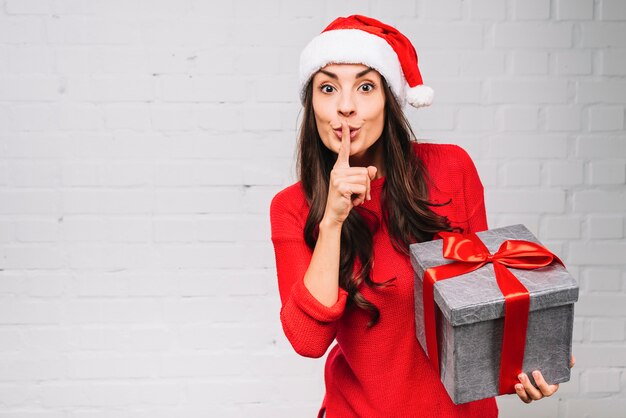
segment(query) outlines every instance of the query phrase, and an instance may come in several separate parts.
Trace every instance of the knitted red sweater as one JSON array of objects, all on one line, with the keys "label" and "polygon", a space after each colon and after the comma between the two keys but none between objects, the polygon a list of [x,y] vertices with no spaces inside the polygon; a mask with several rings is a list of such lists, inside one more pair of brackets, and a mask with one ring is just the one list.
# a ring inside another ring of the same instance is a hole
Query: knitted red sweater
[{"label": "knitted red sweater", "polygon": [[[324,306],[309,293],[302,280],[311,260],[312,252],[304,242],[303,230],[309,209],[299,182],[279,192],[272,201],[270,211],[273,243],[275,250],[279,289],[282,305],[280,316],[285,335],[299,354],[309,357],[322,357],[335,338],[337,342],[328,355],[325,368],[326,394],[319,415],[325,410],[327,418],[398,418],[427,417],[488,418],[498,416],[495,398],[454,406],[415,337],[413,274],[409,258],[393,249],[385,224],[381,226],[374,236],[374,260],[371,277],[379,283],[396,276],[395,285],[374,291],[364,284],[360,289],[363,296],[380,308],[380,322],[369,330],[366,326],[370,318],[364,311],[346,307],[346,292],[340,288],[338,301],[331,307]],[[464,150],[454,145],[415,144],[414,149],[424,164],[432,180],[429,187],[431,201],[441,203],[452,199],[450,204],[432,209],[438,213],[447,216],[453,226],[459,226],[468,231],[479,231],[487,229],[482,185],[472,161]],[[385,178],[373,180],[371,187],[372,199],[363,205],[381,217],[380,198]]]}]

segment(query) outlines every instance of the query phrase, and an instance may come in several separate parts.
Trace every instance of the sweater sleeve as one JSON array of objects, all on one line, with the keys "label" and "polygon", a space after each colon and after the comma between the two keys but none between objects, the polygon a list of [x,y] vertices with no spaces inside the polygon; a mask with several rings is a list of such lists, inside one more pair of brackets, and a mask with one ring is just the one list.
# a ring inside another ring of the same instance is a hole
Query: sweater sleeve
[{"label": "sweater sleeve", "polygon": [[293,196],[293,189],[286,189],[275,196],[271,203],[270,212],[272,239],[274,247],[279,290],[281,301],[280,319],[285,335],[297,353],[307,357],[322,357],[336,336],[336,322],[342,315],[347,301],[347,292],[340,288],[337,302],[333,306],[328,307],[319,302],[307,289],[303,280],[311,260],[312,252],[303,239],[304,222],[306,218],[306,208],[300,196]]},{"label": "sweater sleeve", "polygon": [[458,146],[459,156],[463,166],[463,184],[465,208],[468,228],[468,232],[480,232],[488,229],[486,215],[486,211],[484,197],[484,188],[481,181],[473,161],[467,152],[462,148]]}]

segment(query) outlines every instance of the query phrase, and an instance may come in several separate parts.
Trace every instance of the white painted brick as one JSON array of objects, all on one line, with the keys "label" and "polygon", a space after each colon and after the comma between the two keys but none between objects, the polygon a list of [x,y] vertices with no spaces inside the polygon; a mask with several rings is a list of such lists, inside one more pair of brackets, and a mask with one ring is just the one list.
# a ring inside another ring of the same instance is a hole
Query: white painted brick
[{"label": "white painted brick", "polygon": [[573,339],[572,337],[573,342],[581,342],[583,341],[584,331],[584,319],[580,318],[574,318],[573,331]]},{"label": "white painted brick", "polygon": [[59,226],[57,220],[31,220],[27,221],[17,222],[15,232],[17,240],[21,242],[53,242],[59,239]]},{"label": "white painted brick", "polygon": [[539,162],[533,161],[508,162],[504,167],[504,186],[526,186],[539,185],[541,181],[541,166]]},{"label": "white painted brick", "polygon": [[626,93],[626,81],[616,80],[606,80],[601,82],[585,81],[577,83],[577,97],[579,102],[584,103],[607,103],[622,104]]},{"label": "white painted brick", "polygon": [[458,76],[460,72],[461,60],[461,54],[453,52],[452,51],[443,53],[434,49],[425,49],[419,52],[419,65],[420,71],[424,79],[429,82],[432,77],[443,77]]},{"label": "white painted brick", "polygon": [[547,162],[545,169],[547,176],[547,183],[551,186],[573,186],[583,184],[584,168],[583,161],[558,161],[556,162]]},{"label": "white painted brick", "polygon": [[600,7],[600,14],[602,20],[613,20],[622,21],[626,20],[626,3],[620,0],[602,0]]},{"label": "white painted brick", "polygon": [[[5,325],[36,324],[58,324],[60,320],[62,312],[62,305],[58,300],[48,301],[38,301],[18,299],[4,299],[0,305],[0,324]],[[10,378],[6,374],[1,373],[3,380]],[[56,268],[53,266],[47,266],[50,268]],[[18,367],[18,364],[12,367]]]},{"label": "white painted brick", "polygon": [[512,53],[512,57],[513,73],[521,75],[525,75],[548,74],[548,53],[540,51],[517,51]]},{"label": "white painted brick", "polygon": [[596,342],[622,342],[626,337],[624,330],[625,330],[625,324],[623,319],[614,319],[594,318],[590,320],[591,330],[591,341]]},{"label": "white painted brick", "polygon": [[495,103],[517,103],[524,104],[547,103],[563,103],[567,102],[567,82],[562,80],[546,81],[511,81],[491,80],[488,82],[489,88],[489,101]]},{"label": "white painted brick", "polygon": [[150,110],[143,106],[125,105],[110,105],[105,108],[104,115],[104,123],[107,128],[114,129],[123,129],[146,130],[150,128]]},{"label": "white painted brick", "polygon": [[499,20],[503,20],[506,15],[506,3],[501,1],[495,0],[471,0],[470,5],[470,12],[471,18],[476,19]]},{"label": "white painted brick", "polygon": [[470,107],[468,106],[459,108],[458,116],[457,129],[464,131],[492,131],[494,127],[495,115],[495,108],[475,107]]},{"label": "white painted brick", "polygon": [[150,124],[155,130],[162,131],[193,131],[197,125],[195,113],[188,107],[184,105],[160,105],[150,108]]},{"label": "white painted brick", "polygon": [[542,238],[551,239],[566,239],[568,240],[580,238],[582,220],[580,217],[566,216],[548,216],[543,219],[541,227],[542,234]]},{"label": "white painted brick", "polygon": [[435,19],[450,20],[457,20],[461,18],[462,10],[462,4],[461,0],[441,0],[443,1],[431,2],[424,2],[422,3],[418,14],[430,21]]},{"label": "white painted brick", "polygon": [[8,17],[2,16],[0,19],[0,44],[34,44],[44,42],[44,27],[41,20],[24,17]]},{"label": "white painted brick", "polygon": [[66,153],[70,142],[64,135],[55,135],[39,133],[20,133],[7,136],[0,136],[0,140],[6,144],[3,152],[6,157],[38,159],[41,158],[60,158]]},{"label": "white painted brick", "polygon": [[265,130],[270,131],[282,129],[281,116],[279,109],[276,105],[271,106],[253,107],[247,107],[243,109],[243,130],[258,131]]},{"label": "white painted brick", "polygon": [[482,103],[482,86],[480,81],[467,81],[434,79],[428,84],[436,91],[438,103],[456,103]]},{"label": "white painted brick", "polygon": [[347,16],[354,13],[358,14],[362,14],[369,15],[369,2],[364,2],[357,0],[346,0],[341,2],[330,2],[326,3],[327,7],[326,13],[324,15],[325,21],[329,22],[338,16]]},{"label": "white painted brick", "polygon": [[515,191],[511,190],[494,190],[485,192],[486,204],[492,212],[533,213],[537,212],[554,213],[562,213],[565,208],[565,194],[560,190],[531,190],[533,191],[519,190]]},{"label": "white painted brick", "polygon": [[581,23],[580,25],[582,32],[581,46],[585,48],[623,47],[626,46],[626,24],[614,22],[595,22],[591,23]]},{"label": "white painted brick", "polygon": [[623,264],[623,254],[626,254],[626,242],[606,241],[596,241],[594,242],[574,242],[570,243],[570,248],[569,261],[577,265],[582,265],[586,264],[595,265],[618,265]]},{"label": "white painted brick", "polygon": [[626,66],[624,65],[626,62],[626,50],[622,49],[609,49],[600,51],[601,63],[601,74],[608,75],[626,75]]},{"label": "white painted brick", "polygon": [[569,48],[572,44],[572,38],[573,28],[571,24],[567,23],[500,23],[495,25],[495,46],[507,48],[515,47],[528,48]]},{"label": "white painted brick", "polygon": [[532,158],[544,159],[555,158],[563,158],[566,156],[567,142],[564,137],[534,134],[507,134],[509,135],[494,137],[491,142],[490,148],[488,153],[489,157],[498,158]]},{"label": "white painted brick", "polygon": [[621,418],[623,415],[623,411],[626,410],[626,400],[619,398],[609,398],[595,399],[587,397],[583,399],[571,399],[567,401],[565,416],[569,418],[586,418],[592,416],[596,416],[606,418]]},{"label": "white painted brick", "polygon": [[49,14],[52,9],[50,0],[6,0],[5,8],[8,14]]},{"label": "white painted brick", "polygon": [[452,107],[448,107],[444,105],[439,105],[420,109],[420,113],[414,111],[412,115],[408,115],[412,125],[416,129],[416,133],[423,130],[450,130],[454,129],[455,122],[454,121],[454,110]]},{"label": "white painted brick", "polygon": [[19,102],[24,101],[54,101],[58,99],[60,95],[59,90],[62,82],[58,76],[50,75],[0,75],[0,96],[3,100],[7,100]]},{"label": "white painted brick", "polygon": [[414,46],[418,51],[422,48],[483,48],[483,28],[481,24],[475,23],[457,23],[451,24],[423,23],[418,25],[414,25],[396,26],[402,33],[410,39]]},{"label": "white painted brick", "polygon": [[470,53],[465,53],[461,56],[460,67],[462,75],[476,76],[499,75],[504,74],[505,70],[505,56],[503,53],[495,52],[479,52],[473,51]]},{"label": "white painted brick", "polygon": [[[305,17],[309,18],[315,16],[317,11],[317,8],[315,4],[307,2],[286,2],[281,5],[281,13],[288,18],[300,18]],[[387,5],[381,0],[373,2],[373,10],[375,10],[375,15],[379,16],[386,12],[387,13],[391,13],[392,17],[396,8],[385,7],[389,5]],[[396,16],[415,16],[415,3],[413,2],[406,3],[405,1],[399,4],[405,6],[404,12]]]},{"label": "white painted brick", "polygon": [[558,74],[571,75],[569,74],[578,75],[587,75],[592,73],[592,57],[590,53],[585,51],[569,51],[565,52],[559,52],[555,54],[555,63],[556,73]]},{"label": "white painted brick", "polygon": [[550,131],[579,131],[581,127],[581,109],[577,107],[561,106],[551,106],[546,109],[546,129]]},{"label": "white painted brick", "polygon": [[582,278],[585,288],[589,291],[612,292],[619,291],[621,287],[621,277],[619,269],[601,268],[589,268],[584,271]]},{"label": "white painted brick", "polygon": [[200,128],[220,132],[228,132],[239,131],[241,128],[242,110],[240,105],[233,106],[233,105],[202,105],[196,108],[196,119]]},{"label": "white painted brick", "polygon": [[66,104],[59,112],[59,125],[62,130],[93,130],[100,129],[104,124],[104,111],[100,108],[92,104]]},{"label": "white painted brick", "polygon": [[[416,2],[408,1],[410,2],[402,1],[394,1],[392,7],[390,7],[390,2],[383,0],[374,0],[370,2],[370,9],[373,16],[390,17],[394,18],[401,17],[412,17],[416,16]],[[283,10],[285,9],[285,5],[283,3]]]},{"label": "white painted brick", "polygon": [[154,198],[152,193],[148,191],[138,190],[111,190],[103,189],[99,190],[91,189],[77,190],[69,189],[62,192],[64,211],[67,214],[101,214],[105,213],[112,214],[126,214],[130,213],[137,214],[143,214],[150,213],[154,208]]},{"label": "white painted brick", "polygon": [[484,187],[489,187],[497,185],[498,171],[498,164],[494,162],[475,161],[475,165],[479,174],[479,176]]},{"label": "white painted brick", "polygon": [[513,4],[513,13],[516,20],[541,20],[549,18],[550,14],[550,0],[515,0]]},{"label": "white painted brick", "polygon": [[240,0],[235,3],[235,15],[239,18],[258,18],[260,19],[274,17],[278,16],[281,4],[281,0],[269,0],[261,2],[253,0]]},{"label": "white painted brick", "polygon": [[502,106],[501,109],[500,125],[500,129],[506,131],[532,131],[537,129],[539,121],[539,111],[538,107],[532,106]]},{"label": "white painted brick", "polygon": [[[499,215],[497,223],[489,224],[490,228],[502,227],[517,224],[523,224],[536,236],[540,237],[539,230],[540,232],[540,216],[537,214],[519,214],[521,213],[509,214],[505,213]],[[488,212],[492,212],[490,208]]]},{"label": "white painted brick", "polygon": [[577,212],[597,212],[618,213],[622,213],[626,212],[626,193],[619,191],[591,190],[582,190],[574,193],[573,200],[574,205],[573,209]]},{"label": "white painted brick", "polygon": [[67,241],[94,241],[92,242],[102,241],[106,235],[106,231],[104,228],[104,220],[97,218],[86,218],[69,215],[64,215],[61,223],[61,227],[63,232],[63,239]]},{"label": "white painted brick", "polygon": [[620,106],[594,106],[589,109],[589,129],[592,131],[607,131],[622,130],[624,126],[624,108]]},{"label": "white painted brick", "polygon": [[34,131],[56,131],[59,127],[59,115],[61,111],[59,106],[47,104],[41,105],[26,104],[16,106],[8,111],[9,115],[9,125],[11,130],[23,132]]},{"label": "white painted brick", "polygon": [[626,157],[626,142],[623,137],[612,137],[603,135],[601,136],[580,136],[577,140],[576,155],[580,157],[596,158],[600,157],[609,158],[622,158]]},{"label": "white painted brick", "polygon": [[7,243],[13,240],[13,226],[12,222],[0,221],[0,242],[5,243]]},{"label": "white painted brick", "polygon": [[594,0],[557,0],[556,11],[558,20],[590,20],[593,18]]},{"label": "white painted brick", "polygon": [[98,185],[99,183],[98,167],[92,163],[88,163],[66,162],[61,167],[61,183],[65,186],[89,186]]},{"label": "white painted brick", "polygon": [[622,238],[624,235],[623,231],[624,225],[624,221],[622,216],[614,215],[590,215],[587,220],[588,232],[588,237],[595,239],[601,239]]},{"label": "white painted brick", "polygon": [[27,73],[34,74],[48,73],[49,74],[53,72],[54,52],[50,47],[34,45],[22,45],[11,47],[7,49],[8,68],[8,72],[18,74],[23,74]]},{"label": "white painted brick", "polygon": [[26,190],[0,191],[0,214],[17,214],[21,215],[28,214],[42,214],[59,213],[61,201],[61,196],[56,192],[48,190]]},{"label": "white painted brick", "polygon": [[590,182],[595,185],[612,184],[620,184],[622,185],[626,183],[626,161],[617,162],[611,161],[595,161],[590,164]]},{"label": "white painted brick", "polygon": [[[279,78],[275,77],[270,77],[259,79],[254,88],[256,100],[261,103],[274,102],[284,102],[288,103],[293,102],[299,102],[299,86],[295,77],[287,77],[283,76]],[[240,99],[242,102],[248,95],[248,93],[242,90],[242,93]]]},{"label": "white painted brick", "polygon": [[53,187],[59,185],[60,175],[57,163],[44,161],[39,162],[23,161],[23,160],[8,164],[12,185],[19,187]]},{"label": "white painted brick", "polygon": [[591,370],[583,373],[583,381],[586,387],[586,391],[590,393],[612,393],[620,391],[620,375],[619,371],[611,370]]},{"label": "white painted brick", "polygon": [[46,36],[47,40],[54,44],[110,44],[115,45],[126,44],[130,44],[139,38],[139,28],[134,22],[127,20],[108,19],[87,17],[78,18],[66,16],[45,20]]}]

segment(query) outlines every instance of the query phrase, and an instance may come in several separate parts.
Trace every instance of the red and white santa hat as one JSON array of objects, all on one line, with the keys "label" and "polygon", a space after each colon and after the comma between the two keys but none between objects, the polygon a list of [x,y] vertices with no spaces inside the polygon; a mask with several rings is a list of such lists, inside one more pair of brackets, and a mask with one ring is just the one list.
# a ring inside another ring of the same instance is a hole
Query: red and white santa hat
[{"label": "red and white santa hat", "polygon": [[418,66],[417,54],[409,39],[396,29],[377,20],[361,15],[354,15],[346,17],[339,17],[331,23],[305,47],[300,56],[300,93],[303,100],[306,87],[312,75],[325,66],[332,63],[339,64],[363,64],[377,70],[385,79],[399,102],[403,105],[407,101],[414,107],[428,106],[432,103],[434,92],[430,87],[424,85]]}]

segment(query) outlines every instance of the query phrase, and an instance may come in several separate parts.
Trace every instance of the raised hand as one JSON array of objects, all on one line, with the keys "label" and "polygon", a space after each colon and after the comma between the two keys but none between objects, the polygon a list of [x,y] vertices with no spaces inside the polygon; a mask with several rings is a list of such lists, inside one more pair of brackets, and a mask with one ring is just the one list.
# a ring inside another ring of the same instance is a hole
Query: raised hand
[{"label": "raised hand", "polygon": [[370,189],[371,180],[375,178],[377,170],[375,166],[363,167],[350,167],[349,160],[351,143],[349,126],[346,121],[341,121],[342,133],[342,137],[341,144],[336,162],[330,175],[329,190],[324,218],[332,222],[343,223],[353,207],[361,205],[366,200],[371,200]]}]

